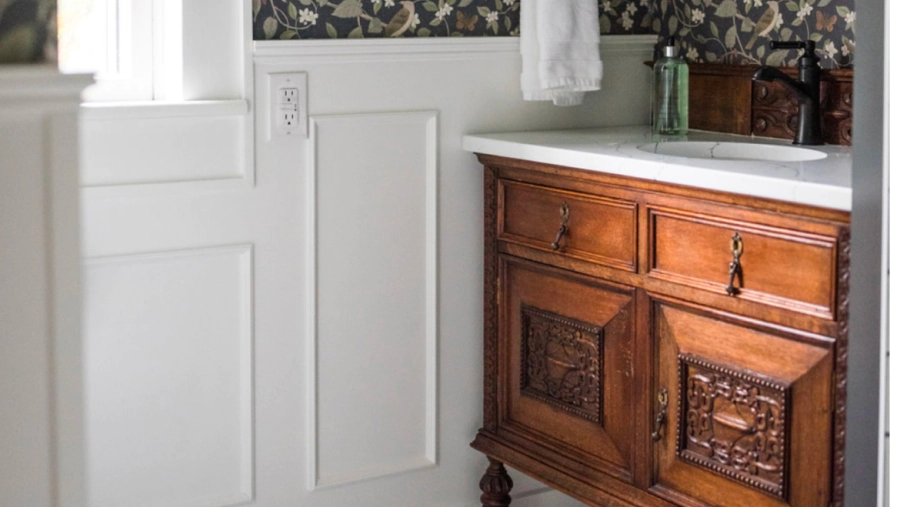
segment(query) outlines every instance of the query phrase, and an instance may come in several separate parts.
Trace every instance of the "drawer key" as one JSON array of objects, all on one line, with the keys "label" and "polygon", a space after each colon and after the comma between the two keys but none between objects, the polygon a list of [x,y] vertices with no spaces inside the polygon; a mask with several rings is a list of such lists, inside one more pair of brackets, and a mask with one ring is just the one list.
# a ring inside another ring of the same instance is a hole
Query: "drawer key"
[{"label": "drawer key", "polygon": [[659,410],[656,418],[654,430],[651,435],[653,442],[661,440],[663,427],[665,423],[668,404],[668,393],[666,388],[663,388],[659,391],[658,396]]},{"label": "drawer key", "polygon": [[551,249],[555,251],[559,249],[560,245],[559,244],[560,240],[567,234],[568,230],[569,209],[568,205],[565,201],[560,208],[561,224],[557,233],[556,238],[550,246]]},{"label": "drawer key", "polygon": [[729,282],[725,292],[730,296],[735,296],[739,293],[739,289],[734,284],[736,276],[740,286],[743,286],[743,276],[742,267],[740,261],[743,251],[743,242],[739,233],[735,232],[730,241],[733,259],[729,266]]}]

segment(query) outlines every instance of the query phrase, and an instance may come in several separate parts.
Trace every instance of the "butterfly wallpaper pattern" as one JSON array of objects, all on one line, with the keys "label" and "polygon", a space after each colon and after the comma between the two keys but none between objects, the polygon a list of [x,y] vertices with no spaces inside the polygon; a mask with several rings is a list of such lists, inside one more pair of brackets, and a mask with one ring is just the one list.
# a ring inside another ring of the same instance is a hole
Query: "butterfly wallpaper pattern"
[{"label": "butterfly wallpaper pattern", "polygon": [[[516,36],[519,32],[519,16],[520,0],[252,0],[254,40],[287,39],[402,37],[484,36]],[[599,0],[601,33],[612,34],[653,34],[651,8],[655,0]]]},{"label": "butterfly wallpaper pattern", "polygon": [[520,0],[252,0],[254,23],[254,40],[280,39],[284,40],[295,39],[414,37],[469,36],[499,35],[503,36],[518,35]]},{"label": "butterfly wallpaper pattern", "polygon": [[816,41],[817,51],[823,68],[848,68],[853,66],[855,47],[856,14],[854,0],[655,0],[660,25],[658,31],[662,40],[671,35],[676,37],[681,54],[689,61],[700,62],[755,65],[795,66],[801,52],[796,50],[769,50],[768,41]]},{"label": "butterfly wallpaper pattern", "polygon": [[[662,40],[671,35],[678,39],[680,53],[693,62],[783,65],[794,65],[800,52],[768,49],[769,40],[813,40],[817,42],[817,52],[825,68],[852,67],[855,49],[855,13],[854,0],[598,0],[601,34],[659,34]],[[254,19],[254,40],[284,39],[474,36],[518,36],[520,0],[251,0]]]}]

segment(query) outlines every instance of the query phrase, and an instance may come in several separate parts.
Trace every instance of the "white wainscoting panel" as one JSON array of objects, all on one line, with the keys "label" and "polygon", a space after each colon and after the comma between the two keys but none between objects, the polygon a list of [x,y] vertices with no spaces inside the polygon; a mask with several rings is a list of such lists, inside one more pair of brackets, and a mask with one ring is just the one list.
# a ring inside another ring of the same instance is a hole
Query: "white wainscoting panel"
[{"label": "white wainscoting panel", "polygon": [[310,224],[312,233],[310,275],[311,330],[309,414],[310,488],[314,489],[415,470],[436,465],[437,285],[436,259],[437,167],[437,113],[429,111],[315,117],[312,121]]},{"label": "white wainscoting panel", "polygon": [[223,507],[253,500],[253,445],[252,248],[250,244],[149,254],[89,259],[85,267],[85,383],[88,445],[87,462],[89,507],[156,507],[160,506]]},{"label": "white wainscoting panel", "polygon": [[[607,36],[602,42],[605,75],[602,92],[588,94],[584,106],[565,108],[522,100],[519,86],[521,66],[517,38],[502,37],[347,41],[262,41],[254,43],[255,105],[270,103],[264,84],[270,72],[305,72],[308,77],[308,101],[313,139],[266,140],[262,127],[256,143],[257,188],[279,185],[278,193],[267,194],[267,201],[292,202],[290,175],[302,175],[303,226],[278,229],[287,245],[295,233],[312,240],[301,260],[306,274],[282,280],[283,287],[302,285],[304,292],[303,335],[296,340],[306,345],[299,365],[292,335],[270,341],[259,331],[259,373],[258,412],[258,507],[301,505],[305,507],[472,507],[481,495],[478,485],[488,460],[469,446],[482,422],[483,169],[473,155],[461,149],[462,136],[474,133],[643,124],[649,122],[651,70],[642,63],[651,57],[656,36]],[[578,504],[510,468],[516,484],[512,494],[522,506],[558,507]],[[424,232],[431,208],[424,200],[433,187],[423,179],[423,153],[436,153],[436,243]],[[435,146],[423,152],[428,113],[390,119],[400,111],[438,111]],[[437,246],[436,297],[432,300],[422,294],[432,276],[423,263],[429,245]],[[302,384],[302,427],[292,424],[295,385]],[[436,303],[435,349],[429,350],[427,317]],[[263,261],[264,247],[258,243],[259,273],[272,262]],[[257,127],[265,124],[265,108],[257,107]],[[292,301],[279,296],[288,316]],[[433,432],[437,448],[432,453],[428,431]],[[302,369],[302,383],[292,376]],[[264,322],[261,302],[259,325]]]},{"label": "white wainscoting panel", "polygon": [[247,162],[252,148],[247,142],[248,116],[245,103],[242,111],[225,111],[224,115],[161,116],[156,110],[166,107],[129,108],[124,115],[112,115],[108,110],[90,109],[85,111],[81,121],[83,141],[82,186],[93,187],[207,181],[243,181],[253,177]]}]

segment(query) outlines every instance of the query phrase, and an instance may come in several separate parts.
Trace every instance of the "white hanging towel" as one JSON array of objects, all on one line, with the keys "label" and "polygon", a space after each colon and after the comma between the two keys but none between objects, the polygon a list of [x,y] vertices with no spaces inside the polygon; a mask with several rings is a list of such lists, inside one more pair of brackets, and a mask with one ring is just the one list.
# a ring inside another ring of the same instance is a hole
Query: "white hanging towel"
[{"label": "white hanging towel", "polygon": [[585,92],[599,90],[602,77],[602,64],[599,51],[600,36],[598,0],[522,0],[520,18],[520,45],[523,63],[521,84],[525,100],[532,101],[552,100],[555,105],[568,106],[582,104]]}]

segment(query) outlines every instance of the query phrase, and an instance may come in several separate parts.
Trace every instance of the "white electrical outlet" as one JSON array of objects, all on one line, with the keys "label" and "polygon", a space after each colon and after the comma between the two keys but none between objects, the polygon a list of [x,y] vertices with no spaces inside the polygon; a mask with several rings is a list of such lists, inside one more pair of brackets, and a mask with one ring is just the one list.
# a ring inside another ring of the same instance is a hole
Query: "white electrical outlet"
[{"label": "white electrical outlet", "polygon": [[282,104],[292,104],[297,102],[299,92],[297,88],[279,88],[279,94],[280,100]]},{"label": "white electrical outlet", "polygon": [[279,133],[290,134],[293,128],[297,127],[298,117],[296,107],[291,107],[287,108],[283,108],[279,110],[278,126]]},{"label": "white electrical outlet", "polygon": [[269,127],[269,141],[278,137],[289,137],[306,138],[308,134],[307,87],[307,78],[306,73],[272,73],[268,75],[269,105],[270,116]]}]

